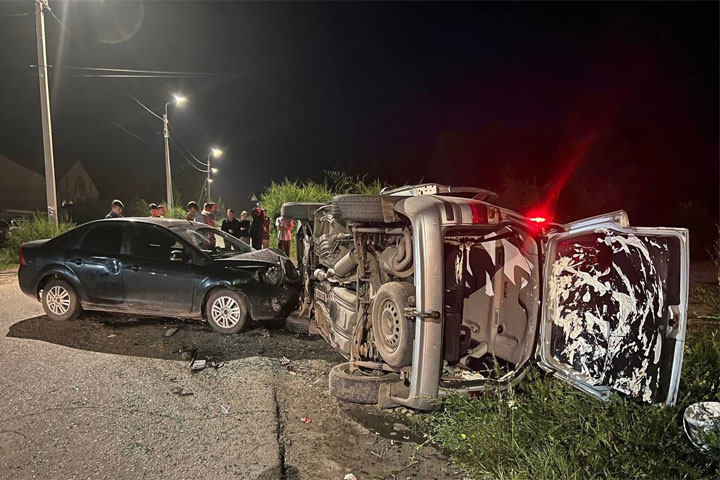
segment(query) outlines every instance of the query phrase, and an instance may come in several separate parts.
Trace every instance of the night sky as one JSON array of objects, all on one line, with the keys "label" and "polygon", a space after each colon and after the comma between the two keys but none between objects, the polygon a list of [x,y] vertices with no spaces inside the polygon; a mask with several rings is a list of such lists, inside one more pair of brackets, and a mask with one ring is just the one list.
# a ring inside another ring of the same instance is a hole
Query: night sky
[{"label": "night sky", "polygon": [[[606,208],[625,207],[634,223],[682,223],[682,212],[718,219],[718,3],[509,4],[505,3],[291,3],[49,1],[65,30],[51,16],[47,18],[49,64],[54,65],[51,89],[57,170],[80,159],[105,197],[138,195],[152,202],[164,197],[164,163],[160,121],[141,109],[132,95],[159,114],[173,91],[189,95],[189,104],[169,111],[176,139],[202,161],[213,145],[225,150],[213,188],[231,205],[283,177],[323,179],[323,170],[338,169],[378,176],[393,184],[423,180],[506,189],[508,180],[545,186],[542,201],[557,205],[558,217],[600,213]],[[34,16],[4,16],[33,11],[32,1],[0,3],[0,153],[42,170],[42,144],[37,75]],[[185,201],[199,194],[204,178],[172,147],[173,173]],[[71,69],[67,67],[94,67],[213,74],[178,78],[113,78],[89,76],[113,72]]]}]

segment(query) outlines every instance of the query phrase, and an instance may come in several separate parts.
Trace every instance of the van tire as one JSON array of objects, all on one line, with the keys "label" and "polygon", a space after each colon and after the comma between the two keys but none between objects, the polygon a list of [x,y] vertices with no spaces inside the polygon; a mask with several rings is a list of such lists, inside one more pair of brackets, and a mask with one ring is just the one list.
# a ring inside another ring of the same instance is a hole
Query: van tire
[{"label": "van tire", "polygon": [[351,373],[350,368],[350,362],[337,365],[331,369],[329,376],[329,389],[331,394],[336,398],[345,402],[361,404],[378,404],[378,393],[381,384],[397,382],[401,379],[397,373],[384,373],[378,376],[369,375],[365,375],[358,371]]},{"label": "van tire", "polygon": [[283,203],[281,210],[281,215],[285,217],[290,217],[296,220],[310,222],[314,222],[314,214],[317,209],[327,205],[323,203],[311,203],[293,202]]},{"label": "van tire", "polygon": [[394,368],[400,368],[410,365],[412,361],[413,346],[415,331],[415,319],[405,315],[405,308],[410,306],[409,298],[415,295],[415,286],[406,282],[390,282],[381,286],[373,301],[371,317],[374,341],[380,355],[387,364]]},{"label": "van tire", "polygon": [[332,214],[334,218],[346,221],[355,222],[392,223],[397,222],[401,220],[400,216],[394,211],[394,206],[406,197],[391,196],[383,195],[371,195],[350,194],[334,196],[332,203]]}]

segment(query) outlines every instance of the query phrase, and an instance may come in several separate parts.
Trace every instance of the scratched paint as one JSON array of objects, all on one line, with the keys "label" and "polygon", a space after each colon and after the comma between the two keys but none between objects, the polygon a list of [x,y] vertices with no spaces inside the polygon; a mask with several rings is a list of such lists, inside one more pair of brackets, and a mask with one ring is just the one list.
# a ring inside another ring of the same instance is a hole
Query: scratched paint
[{"label": "scratched paint", "polygon": [[663,340],[659,328],[666,314],[665,275],[660,272],[667,259],[669,250],[663,239],[624,234],[608,230],[598,230],[593,233],[558,243],[556,258],[552,264],[548,296],[548,312],[551,323],[550,352],[558,367],[588,384],[596,386],[607,385],[614,389],[647,402],[654,402],[660,386],[660,367],[663,350]]}]

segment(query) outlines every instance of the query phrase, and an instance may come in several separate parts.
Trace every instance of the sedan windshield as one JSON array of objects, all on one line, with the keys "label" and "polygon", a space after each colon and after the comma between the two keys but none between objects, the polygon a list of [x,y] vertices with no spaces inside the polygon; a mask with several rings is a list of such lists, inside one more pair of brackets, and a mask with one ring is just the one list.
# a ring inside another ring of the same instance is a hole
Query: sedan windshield
[{"label": "sedan windshield", "polygon": [[212,227],[205,227],[195,228],[184,226],[174,227],[171,229],[192,245],[215,258],[222,258],[253,251],[251,247],[238,239],[222,231]]}]

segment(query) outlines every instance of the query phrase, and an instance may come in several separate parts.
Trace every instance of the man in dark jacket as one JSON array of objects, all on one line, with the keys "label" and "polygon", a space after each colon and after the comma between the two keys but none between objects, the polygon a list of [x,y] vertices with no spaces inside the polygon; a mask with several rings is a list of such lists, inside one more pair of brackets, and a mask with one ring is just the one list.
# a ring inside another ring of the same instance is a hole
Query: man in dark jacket
[{"label": "man in dark jacket", "polygon": [[250,235],[251,222],[248,219],[248,215],[247,211],[242,211],[239,222],[240,224],[240,230],[239,234],[240,240],[249,245],[251,244]]},{"label": "man in dark jacket", "polygon": [[238,238],[241,236],[241,225],[239,221],[235,217],[233,209],[228,209],[226,213],[227,218],[223,222],[221,226],[221,230],[225,232]]},{"label": "man in dark jacket", "polygon": [[124,206],[122,202],[118,199],[114,199],[111,204],[111,210],[105,217],[106,219],[117,218],[121,218]]},{"label": "man in dark jacket", "polygon": [[252,223],[250,229],[250,235],[252,242],[252,248],[259,250],[262,248],[262,244],[264,229],[264,225],[265,219],[264,212],[258,204],[251,212]]}]

